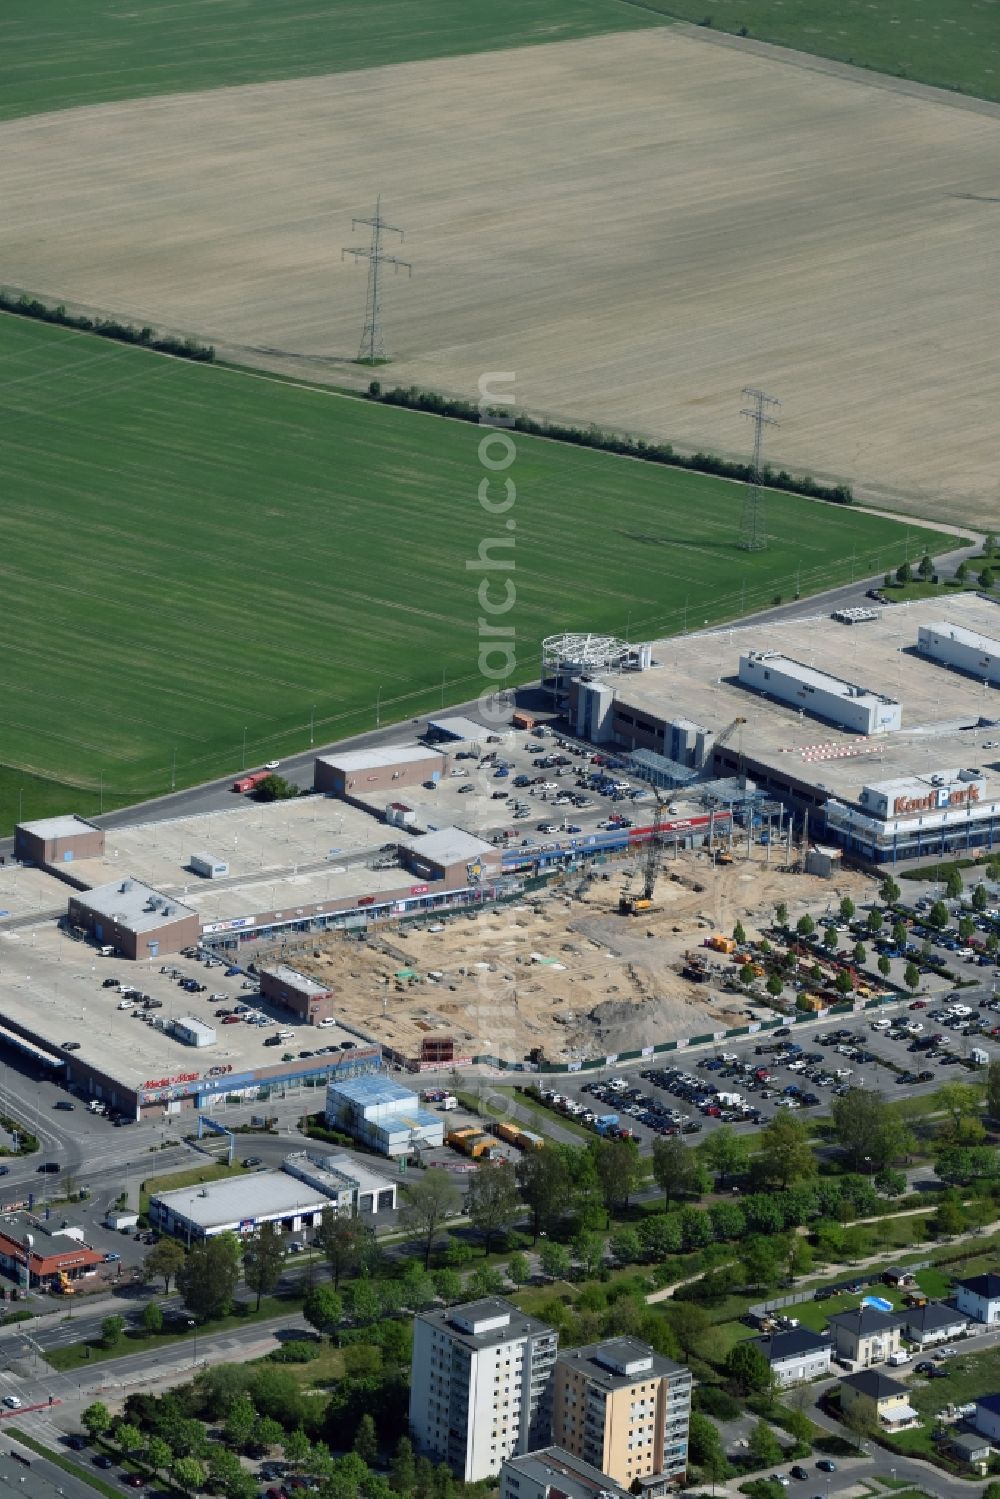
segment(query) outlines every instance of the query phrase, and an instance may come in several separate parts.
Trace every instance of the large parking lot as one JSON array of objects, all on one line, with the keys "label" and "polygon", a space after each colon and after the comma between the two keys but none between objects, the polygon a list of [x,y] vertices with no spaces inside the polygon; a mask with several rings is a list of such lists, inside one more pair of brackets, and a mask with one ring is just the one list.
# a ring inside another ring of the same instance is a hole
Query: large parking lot
[{"label": "large parking lot", "polygon": [[609,1114],[618,1115],[619,1125],[648,1147],[657,1135],[699,1135],[723,1122],[749,1131],[767,1122],[780,1110],[828,1112],[832,1098],[856,1085],[881,1091],[887,1096],[928,1092],[951,1078],[966,1078],[969,1052],[982,1044],[990,1052],[999,1045],[991,1033],[1000,1027],[1000,998],[967,990],[960,999],[935,1002],[917,1000],[877,1012],[858,1013],[850,1022],[802,1023],[725,1045],[703,1048],[663,1064],[625,1072],[609,1069],[597,1079],[561,1079],[542,1094],[555,1110],[588,1125]]},{"label": "large parking lot", "polygon": [[[211,1076],[230,1070],[235,1073],[281,1062],[286,1055],[316,1057],[357,1044],[357,1038],[337,1026],[321,1029],[306,1025],[260,999],[256,980],[240,970],[196,956],[133,963],[100,956],[94,947],[73,941],[54,924],[0,935],[0,1010],[52,1046],[135,1087],[146,1081],[188,1070]],[[169,1032],[169,1022],[190,1016],[216,1029],[215,1042],[195,1049]],[[267,1044],[280,1031],[293,1033],[287,1042]],[[121,984],[130,992],[123,998]]]},{"label": "large parking lot", "polygon": [[[651,821],[654,797],[650,788],[629,777],[611,755],[546,730],[540,738],[537,731],[512,731],[487,738],[477,745],[457,743],[441,745],[452,765],[435,788],[429,784],[406,788],[405,802],[414,809],[420,826],[433,828],[453,823],[500,846],[531,845],[592,834],[610,826],[626,827]],[[701,808],[676,794],[678,815],[687,815]],[[374,812],[383,812],[383,795],[366,798]]]}]

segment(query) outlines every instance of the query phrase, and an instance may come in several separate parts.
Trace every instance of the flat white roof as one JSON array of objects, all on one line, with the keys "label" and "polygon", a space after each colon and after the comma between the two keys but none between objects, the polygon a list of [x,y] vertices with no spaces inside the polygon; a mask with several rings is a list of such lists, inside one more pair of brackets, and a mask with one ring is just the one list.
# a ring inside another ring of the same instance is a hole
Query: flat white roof
[{"label": "flat white roof", "polygon": [[402,764],[417,763],[440,759],[441,751],[417,745],[408,745],[373,747],[369,749],[316,757],[319,763],[347,772],[356,772]]},{"label": "flat white roof", "polygon": [[175,1214],[206,1230],[239,1224],[250,1219],[282,1216],[305,1211],[318,1212],[329,1205],[329,1197],[295,1177],[281,1170],[266,1170],[248,1173],[209,1184],[154,1194],[152,1199]]},{"label": "flat white roof", "polygon": [[93,824],[75,815],[62,815],[17,825],[20,829],[34,836],[47,840],[69,837],[83,833],[88,833],[96,830]]},{"label": "flat white roof", "polygon": [[217,1040],[217,1033],[214,1027],[210,1026],[191,1016],[184,1016],[174,1022],[175,1028],[181,1028],[196,1036],[200,1036],[211,1043]]},{"label": "flat white roof", "polygon": [[452,826],[415,838],[410,847],[412,854],[443,865],[474,859],[486,854],[496,856],[496,850],[491,844],[461,829]]},{"label": "flat white roof", "polygon": [[308,995],[324,995],[330,992],[328,986],[286,964],[276,964],[265,967],[261,972],[266,973]]},{"label": "flat white roof", "polygon": [[1000,640],[947,621],[935,621],[922,628],[945,638],[954,640],[958,643],[989,655],[1000,656]]},{"label": "flat white roof", "polygon": [[495,729],[489,729],[465,716],[457,715],[448,717],[428,719],[428,729],[446,734],[458,740],[476,742],[486,739],[489,734],[502,731]]},{"label": "flat white roof", "polygon": [[751,651],[742,656],[740,660],[775,670],[795,680],[817,688],[846,700],[892,702],[893,700],[880,693],[800,662],[782,653],[773,651],[757,652]]},{"label": "flat white roof", "polygon": [[181,904],[172,896],[166,896],[133,877],[129,876],[78,894],[80,903],[95,914],[114,921],[131,931],[139,933],[158,929],[196,914],[191,907]]}]

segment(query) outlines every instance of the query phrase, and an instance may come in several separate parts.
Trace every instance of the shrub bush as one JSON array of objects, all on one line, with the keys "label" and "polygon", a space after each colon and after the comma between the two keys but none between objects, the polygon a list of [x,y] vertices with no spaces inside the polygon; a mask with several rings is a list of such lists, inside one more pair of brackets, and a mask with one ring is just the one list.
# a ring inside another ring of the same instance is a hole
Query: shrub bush
[{"label": "shrub bush", "polygon": [[23,294],[16,296],[0,290],[0,310],[122,342],[139,346],[198,362],[213,362],[215,358],[214,348],[191,339],[182,339],[167,335],[156,335],[151,327],[145,326],[141,328],[112,319],[93,318],[69,314],[63,304],[51,308],[39,300]]},{"label": "shrub bush", "polygon": [[[606,432],[594,426],[582,428],[541,420],[522,414],[511,419],[504,413],[504,425],[526,434],[628,456],[645,461],[687,469],[745,482],[753,476],[751,465],[732,461],[701,452],[686,456],[676,452],[670,443],[653,443],[629,436]],[[378,381],[372,381],[368,389],[369,399],[480,424],[496,413],[484,412],[477,403],[447,397],[415,387],[383,389]],[[775,471],[766,465],[762,471],[762,482],[767,487],[838,504],[853,504],[853,495],[847,484],[828,485],[808,477],[794,477],[784,470]]]}]

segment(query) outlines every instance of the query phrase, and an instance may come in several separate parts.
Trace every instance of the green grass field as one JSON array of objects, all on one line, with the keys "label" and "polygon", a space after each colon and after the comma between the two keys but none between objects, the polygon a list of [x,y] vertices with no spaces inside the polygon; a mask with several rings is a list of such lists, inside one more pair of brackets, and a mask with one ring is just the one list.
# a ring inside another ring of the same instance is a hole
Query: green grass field
[{"label": "green grass field", "polygon": [[[540,638],[559,629],[630,630],[633,640],[733,618],[753,606],[896,565],[908,534],[912,556],[931,542],[917,527],[776,493],[768,497],[769,550],[749,555],[735,546],[743,490],[720,480],[519,436],[512,469],[518,496],[509,517],[489,517],[478,502],[480,428],[223,369],[204,367],[8,316],[0,318],[0,374],[6,394],[0,463],[5,537],[0,562],[5,624],[0,686],[4,765],[0,828],[17,814],[20,770],[90,792],[89,810],[223,774],[370,727],[380,699],[382,723],[469,699],[486,686],[478,668],[481,578],[493,579],[488,601],[503,601],[506,571],[483,574],[475,566],[483,542],[493,560],[514,558],[516,602],[499,622],[515,629],[516,681],[537,677]],[[26,778],[20,798],[24,817],[53,808],[55,789]]]},{"label": "green grass field", "polygon": [[833,6],[825,0],[627,0],[644,11],[702,24],[710,17],[713,28],[739,34],[986,99],[1000,100],[1000,68],[995,67],[998,22],[996,0],[885,0],[840,0]]},{"label": "green grass field", "polygon": [[109,0],[7,0],[0,10],[0,119],[115,100],[339,72],[549,42],[663,24],[662,17],[616,0],[485,0],[280,0],[134,0],[124,7]]}]

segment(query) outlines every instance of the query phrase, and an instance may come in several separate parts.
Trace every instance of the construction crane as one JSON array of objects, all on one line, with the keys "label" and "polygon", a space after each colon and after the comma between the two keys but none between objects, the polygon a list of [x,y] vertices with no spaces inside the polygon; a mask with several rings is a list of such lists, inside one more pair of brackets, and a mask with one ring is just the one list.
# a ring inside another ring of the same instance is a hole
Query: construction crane
[{"label": "construction crane", "polygon": [[712,746],[713,752],[723,747],[731,738],[737,729],[742,727],[747,721],[745,717],[737,716],[726,726],[716,738]]},{"label": "construction crane", "polygon": [[627,880],[619,899],[619,915],[639,915],[652,908],[652,898],[659,872],[662,852],[661,841],[662,826],[667,812],[667,802],[654,784],[652,789],[657,802],[643,864],[643,882],[640,894],[632,895],[630,888],[631,881]]}]

